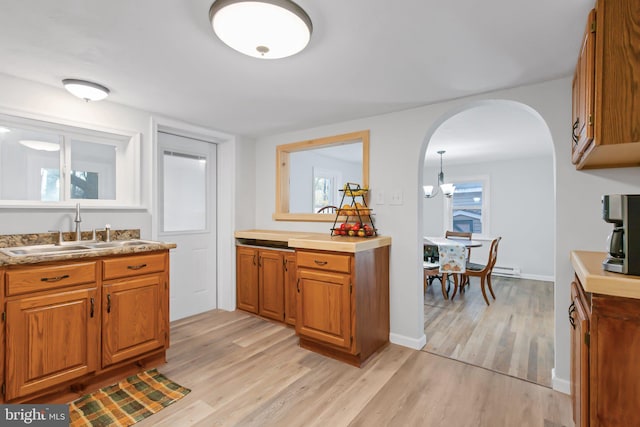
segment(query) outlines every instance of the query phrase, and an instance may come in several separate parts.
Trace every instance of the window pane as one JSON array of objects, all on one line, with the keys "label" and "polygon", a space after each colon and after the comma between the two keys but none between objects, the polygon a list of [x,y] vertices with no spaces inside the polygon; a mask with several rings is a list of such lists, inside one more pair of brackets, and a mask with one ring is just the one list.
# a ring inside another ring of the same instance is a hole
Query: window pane
[{"label": "window pane", "polygon": [[71,161],[70,190],[72,199],[105,199],[114,200],[116,197],[116,149],[115,145],[97,143],[78,140],[71,140]]},{"label": "window pane", "polygon": [[483,182],[464,182],[462,183],[455,183],[455,190],[452,202],[452,216],[453,230],[463,232],[482,233]]},{"label": "window pane", "polygon": [[167,232],[178,231],[189,231],[204,230],[206,226],[206,160],[202,158],[170,152],[165,152],[163,158],[164,215],[163,230]]},{"label": "window pane", "polygon": [[[26,129],[1,123],[0,126],[10,131],[0,133],[0,200],[29,200],[60,201],[60,194],[59,178],[60,172],[60,151],[62,139],[58,134],[41,131]],[[52,183],[43,192],[43,180]]]}]

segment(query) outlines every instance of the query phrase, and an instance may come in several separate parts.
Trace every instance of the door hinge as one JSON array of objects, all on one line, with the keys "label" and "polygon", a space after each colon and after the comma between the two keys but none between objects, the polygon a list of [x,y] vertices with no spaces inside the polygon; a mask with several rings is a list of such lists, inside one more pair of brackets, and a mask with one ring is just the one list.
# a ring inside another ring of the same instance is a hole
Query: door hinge
[{"label": "door hinge", "polygon": [[585,332],[584,339],[586,345],[589,346],[590,346],[590,332],[586,331],[588,332]]},{"label": "door hinge", "polygon": [[588,120],[588,125],[591,126],[593,125],[593,117],[590,113]]},{"label": "door hinge", "polygon": [[349,289],[351,295],[352,293],[352,287],[353,287],[351,283],[350,282]]},{"label": "door hinge", "polygon": [[596,21],[592,21],[591,23],[590,30],[591,33],[595,33],[596,31]]},{"label": "door hinge", "polygon": [[3,383],[1,389],[2,387],[2,395],[5,396],[6,394],[6,385],[7,384]]},{"label": "door hinge", "polygon": [[3,311],[2,314],[2,321],[4,322],[6,319],[6,312]]}]

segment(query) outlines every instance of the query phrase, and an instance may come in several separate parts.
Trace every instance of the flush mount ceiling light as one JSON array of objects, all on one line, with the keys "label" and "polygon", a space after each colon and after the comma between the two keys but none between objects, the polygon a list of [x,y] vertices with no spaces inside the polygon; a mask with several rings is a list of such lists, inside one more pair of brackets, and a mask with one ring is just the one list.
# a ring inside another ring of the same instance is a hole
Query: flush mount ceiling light
[{"label": "flush mount ceiling light", "polygon": [[72,94],[86,101],[97,101],[106,98],[110,93],[109,89],[99,84],[87,81],[75,79],[64,79],[62,82],[66,90]]},{"label": "flush mount ceiling light", "polygon": [[19,143],[24,146],[35,150],[42,151],[59,151],[61,146],[57,143],[35,140],[20,140]]},{"label": "flush mount ceiling light", "polygon": [[0,126],[0,134],[5,133],[9,133],[10,131],[10,129],[2,126]]},{"label": "flush mount ceiling light", "polygon": [[301,7],[289,0],[217,0],[211,5],[209,16],[214,32],[227,45],[237,51],[249,56],[265,59],[276,59],[291,56],[303,50],[309,42],[312,31],[312,24],[310,18]]},{"label": "flush mount ceiling light", "polygon": [[434,186],[430,185],[424,185],[423,187],[425,198],[431,198],[436,196],[439,192],[440,189],[444,196],[448,198],[452,197],[455,190],[454,184],[444,182],[444,175],[442,167],[442,155],[446,152],[443,150],[437,152],[440,156],[440,171],[438,175],[438,187],[436,187],[434,193]]}]

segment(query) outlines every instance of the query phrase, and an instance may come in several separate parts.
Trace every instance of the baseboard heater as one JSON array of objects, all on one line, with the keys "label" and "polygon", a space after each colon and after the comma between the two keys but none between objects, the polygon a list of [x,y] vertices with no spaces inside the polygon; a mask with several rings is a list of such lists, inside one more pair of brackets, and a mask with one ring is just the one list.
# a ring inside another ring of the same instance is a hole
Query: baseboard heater
[{"label": "baseboard heater", "polygon": [[494,266],[492,273],[494,275],[510,277],[519,277],[521,276],[521,272],[519,267],[499,266]]}]

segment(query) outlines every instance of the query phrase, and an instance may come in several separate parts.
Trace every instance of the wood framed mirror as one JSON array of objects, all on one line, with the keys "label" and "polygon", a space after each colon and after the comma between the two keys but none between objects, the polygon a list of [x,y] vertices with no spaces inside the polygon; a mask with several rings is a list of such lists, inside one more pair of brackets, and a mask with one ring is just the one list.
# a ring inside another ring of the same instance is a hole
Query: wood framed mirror
[{"label": "wood framed mirror", "polygon": [[323,206],[334,206],[339,207],[342,193],[338,192],[346,182],[355,182],[368,189],[369,183],[369,130],[349,133],[276,146],[276,211],[272,216],[274,220],[331,222],[335,220],[335,213],[317,213]]}]

